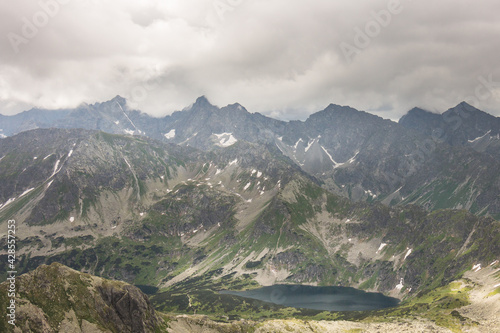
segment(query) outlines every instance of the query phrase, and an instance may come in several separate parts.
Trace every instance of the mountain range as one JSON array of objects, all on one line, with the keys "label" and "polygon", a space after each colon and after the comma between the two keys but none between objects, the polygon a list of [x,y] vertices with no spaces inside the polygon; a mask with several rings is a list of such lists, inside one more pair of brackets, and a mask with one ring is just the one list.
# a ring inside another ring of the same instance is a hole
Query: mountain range
[{"label": "mountain range", "polygon": [[190,107],[162,118],[155,118],[128,107],[125,99],[118,96],[110,101],[91,105],[84,104],[74,110],[45,110],[33,109],[14,116],[0,116],[0,127],[5,137],[34,128],[78,128],[103,131],[108,133],[137,135],[206,151],[220,150],[241,141],[275,146],[305,172],[319,180],[327,190],[356,201],[379,201],[389,205],[401,204],[417,204],[430,210],[445,208],[466,209],[476,214],[500,216],[500,180],[497,172],[500,153],[500,120],[463,102],[440,116],[418,108],[410,110],[398,123],[348,107],[331,104],[324,110],[311,115],[306,121],[294,121],[286,122],[270,118],[257,113],[252,114],[239,104],[234,104],[221,108],[214,106],[204,97],[200,97]]},{"label": "mountain range", "polygon": [[[81,106],[73,110],[32,110],[13,116],[0,116],[0,126],[5,137],[0,140],[0,221],[16,219],[18,227],[18,272],[28,274],[44,264],[60,263],[79,271],[134,284],[153,294],[151,301],[157,308],[169,312],[203,311],[218,313],[207,304],[216,304],[217,290],[225,288],[250,288],[278,283],[291,283],[350,286],[383,293],[406,300],[421,296],[457,279],[472,268],[497,267],[500,254],[500,200],[499,161],[496,146],[495,118],[464,103],[440,115],[414,108],[397,123],[345,106],[332,105],[302,121],[286,122],[251,113],[237,103],[219,109],[202,96],[190,107],[162,118],[155,118],[129,108],[122,97],[107,102]],[[2,251],[0,267],[6,273],[7,255]],[[230,311],[245,312],[243,302]],[[7,240],[2,238],[0,245],[5,249]],[[96,325],[104,325],[101,319],[95,319]],[[159,325],[159,319],[147,325]]]}]

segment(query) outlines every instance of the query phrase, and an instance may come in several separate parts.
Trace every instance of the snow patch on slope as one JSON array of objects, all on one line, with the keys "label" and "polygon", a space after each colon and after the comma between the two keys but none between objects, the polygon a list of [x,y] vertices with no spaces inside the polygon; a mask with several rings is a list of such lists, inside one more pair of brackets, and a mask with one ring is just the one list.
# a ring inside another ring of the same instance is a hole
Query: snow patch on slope
[{"label": "snow patch on slope", "polygon": [[60,162],[60,160],[57,160],[55,164],[53,174],[52,173],[51,177],[55,175],[58,171],[58,167]]},{"label": "snow patch on slope", "polygon": [[396,289],[399,290],[401,290],[404,286],[403,282],[404,284],[404,282],[403,278],[401,278],[399,283],[400,284],[396,285]]},{"label": "snow patch on slope", "polygon": [[307,152],[312,146],[316,141],[316,139],[311,140],[313,141],[308,142],[308,144],[306,148],[305,147],[305,152]]},{"label": "snow patch on slope", "polygon": [[376,252],[377,253],[381,252],[387,245],[386,243],[381,243],[381,244]]},{"label": "snow patch on slope", "polygon": [[5,207],[11,203],[15,201],[15,198],[10,198],[10,199],[6,201],[8,202],[3,203],[5,204],[0,205],[0,209],[4,208]]},{"label": "snow patch on slope", "polygon": [[359,153],[359,151],[356,151],[355,155],[345,163],[351,163],[355,162],[357,157]]},{"label": "snow patch on slope", "polygon": [[[130,123],[135,129],[136,130],[140,133],[141,133],[141,132],[132,121],[125,112],[122,107],[118,102],[115,103],[118,105],[125,116]],[[126,129],[125,131],[128,133]],[[132,132],[134,132],[133,130]]]},{"label": "snow patch on slope", "polygon": [[234,144],[238,141],[233,135],[232,133],[223,133],[219,134],[212,134],[216,136],[219,142],[217,145],[221,147],[228,147]]},{"label": "snow patch on slope", "polygon": [[407,257],[412,253],[412,249],[408,249],[407,253],[406,253],[404,258],[403,261],[406,260]]},{"label": "snow patch on slope", "polygon": [[302,138],[301,138],[295,143],[294,148],[296,151],[297,149],[297,148],[300,142],[303,142]]},{"label": "snow patch on slope", "polygon": [[169,133],[164,134],[165,138],[167,139],[171,139],[175,138],[176,134],[176,130],[174,129],[173,129],[168,132]]},{"label": "snow patch on slope", "polygon": [[27,190],[22,193],[19,197],[20,198],[24,196],[33,190],[35,189],[33,188],[31,188]]},{"label": "snow patch on slope", "polygon": [[324,147],[320,145],[320,146],[322,149],[327,155],[334,165],[334,169],[338,164],[328,152]]},{"label": "snow patch on slope", "polygon": [[485,137],[485,136],[490,134],[491,132],[491,130],[488,131],[488,132],[483,135],[472,140],[468,140],[469,143],[472,143],[477,141]]}]

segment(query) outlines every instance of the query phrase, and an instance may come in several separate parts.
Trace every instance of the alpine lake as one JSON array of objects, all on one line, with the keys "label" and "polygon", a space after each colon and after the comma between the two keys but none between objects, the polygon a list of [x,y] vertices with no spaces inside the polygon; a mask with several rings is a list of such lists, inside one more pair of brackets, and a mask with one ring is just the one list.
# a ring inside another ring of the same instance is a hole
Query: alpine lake
[{"label": "alpine lake", "polygon": [[328,311],[363,311],[376,310],[398,306],[399,302],[398,299],[386,296],[380,293],[373,293],[348,287],[320,287],[301,285],[274,285],[257,289],[242,291],[220,291],[221,294],[228,294],[262,301],[289,307]]}]

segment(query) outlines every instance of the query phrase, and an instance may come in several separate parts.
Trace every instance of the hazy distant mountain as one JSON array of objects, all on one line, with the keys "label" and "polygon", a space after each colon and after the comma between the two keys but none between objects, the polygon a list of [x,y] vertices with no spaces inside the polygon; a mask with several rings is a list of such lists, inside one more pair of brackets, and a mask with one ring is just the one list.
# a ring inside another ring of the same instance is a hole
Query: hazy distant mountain
[{"label": "hazy distant mountain", "polygon": [[85,103],[74,109],[58,110],[32,109],[13,116],[6,116],[0,115],[0,128],[5,136],[9,136],[27,130],[39,128],[75,128],[101,130],[109,133],[132,134],[146,134],[144,130],[148,129],[150,136],[158,136],[156,132],[165,126],[161,120],[131,109],[127,105],[126,100],[118,96],[109,101],[90,105]]}]

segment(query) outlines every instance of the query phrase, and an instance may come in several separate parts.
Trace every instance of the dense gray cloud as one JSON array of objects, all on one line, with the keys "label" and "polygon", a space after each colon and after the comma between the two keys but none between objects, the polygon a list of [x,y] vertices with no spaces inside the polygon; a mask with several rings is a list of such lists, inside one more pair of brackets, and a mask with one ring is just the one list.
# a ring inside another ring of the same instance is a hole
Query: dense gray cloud
[{"label": "dense gray cloud", "polygon": [[0,7],[0,113],[11,114],[35,106],[49,108],[73,107],[83,102],[103,101],[119,95],[126,97],[133,106],[158,117],[183,108],[204,94],[214,103],[221,106],[236,102],[243,104],[250,112],[258,112],[284,119],[302,119],[332,103],[348,105],[396,120],[414,105],[440,113],[464,100],[500,117],[500,22],[497,18],[500,6],[497,0],[444,0],[438,1],[384,0],[339,1],[241,0],[28,0],[19,2],[2,1]]}]

